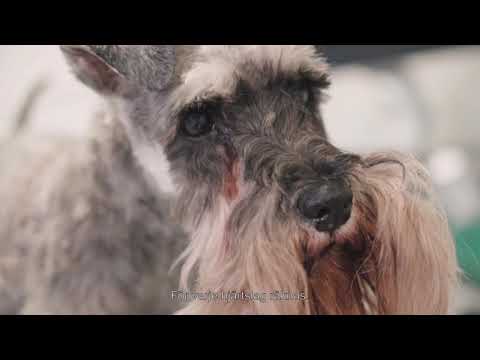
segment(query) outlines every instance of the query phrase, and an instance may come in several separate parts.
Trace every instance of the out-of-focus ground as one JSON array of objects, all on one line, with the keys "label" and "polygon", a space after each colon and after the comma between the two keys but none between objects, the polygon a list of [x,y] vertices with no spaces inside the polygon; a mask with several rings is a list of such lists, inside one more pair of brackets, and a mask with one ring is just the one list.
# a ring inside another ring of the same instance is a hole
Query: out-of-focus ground
[{"label": "out-of-focus ground", "polygon": [[[346,65],[333,67],[331,98],[325,105],[324,112],[327,127],[334,142],[343,149],[364,153],[375,150],[392,149],[411,152],[417,155],[431,171],[442,201],[447,210],[457,242],[458,256],[467,280],[458,294],[456,313],[480,313],[480,86],[480,46],[467,46],[425,51],[417,54],[383,60],[379,63]],[[85,136],[88,132],[90,121],[101,104],[99,98],[91,91],[73,79],[56,46],[0,46],[0,101],[1,106],[0,139],[8,136],[14,120],[30,89],[39,81],[47,81],[48,88],[35,104],[31,116],[32,124],[31,131],[39,134],[52,135]]]}]

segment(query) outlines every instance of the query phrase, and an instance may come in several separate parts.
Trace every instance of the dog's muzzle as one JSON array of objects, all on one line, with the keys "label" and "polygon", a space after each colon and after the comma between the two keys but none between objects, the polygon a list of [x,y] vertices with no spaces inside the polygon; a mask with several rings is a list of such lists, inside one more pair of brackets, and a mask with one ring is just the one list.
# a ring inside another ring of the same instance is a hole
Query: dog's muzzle
[{"label": "dog's muzzle", "polygon": [[300,213],[305,219],[313,224],[317,231],[322,232],[332,232],[338,229],[342,226],[349,220],[352,211],[353,195],[350,186],[339,180],[330,180],[318,186],[310,187],[302,192],[297,203],[298,209]]}]

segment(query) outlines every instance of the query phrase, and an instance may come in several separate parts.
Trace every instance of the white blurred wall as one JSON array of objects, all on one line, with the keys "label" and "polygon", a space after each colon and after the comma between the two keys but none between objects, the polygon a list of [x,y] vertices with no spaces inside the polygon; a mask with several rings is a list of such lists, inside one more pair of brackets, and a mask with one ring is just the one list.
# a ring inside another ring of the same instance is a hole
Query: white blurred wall
[{"label": "white blurred wall", "polygon": [[92,112],[98,107],[99,99],[94,93],[75,80],[67,67],[57,46],[28,46],[2,45],[0,49],[0,99],[1,103],[0,126],[0,136],[7,136],[13,120],[17,114],[29,91],[36,82],[46,80],[48,85],[46,92],[39,98],[32,114],[32,131],[44,134],[61,134],[82,135],[88,128]]}]

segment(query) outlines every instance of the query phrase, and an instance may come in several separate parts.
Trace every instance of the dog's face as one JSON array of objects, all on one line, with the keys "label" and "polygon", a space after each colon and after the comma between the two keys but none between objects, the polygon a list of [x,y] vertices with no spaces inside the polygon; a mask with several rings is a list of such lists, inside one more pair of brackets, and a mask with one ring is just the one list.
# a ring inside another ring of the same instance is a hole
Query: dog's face
[{"label": "dog's face", "polygon": [[[139,160],[160,186],[165,180],[163,160],[167,159],[178,198],[178,214],[192,233],[192,241],[185,253],[183,284],[187,283],[188,274],[198,264],[197,284],[201,289],[215,291],[246,290],[260,292],[284,291],[292,294],[307,293],[309,301],[272,302],[257,304],[229,304],[219,308],[198,311],[212,312],[327,313],[364,313],[367,306],[377,312],[402,311],[413,307],[405,298],[409,291],[397,289],[400,283],[413,282],[425,288],[431,276],[415,282],[410,275],[420,268],[403,259],[407,252],[424,263],[429,261],[431,268],[451,260],[451,245],[443,216],[432,199],[428,177],[421,166],[409,158],[392,154],[374,155],[364,158],[342,152],[329,143],[320,112],[329,82],[326,64],[313,46],[292,45],[288,46],[64,46],[63,48],[79,78],[104,95],[117,107]],[[442,242],[431,254],[425,232],[433,229]],[[445,307],[446,284],[441,298],[434,301],[435,312]],[[399,233],[402,226],[408,227],[404,235]],[[369,291],[374,294],[375,301],[368,296]],[[395,285],[387,284],[391,278]]]},{"label": "dog's face", "polygon": [[185,216],[198,226],[203,217],[224,202],[224,210],[233,215],[228,220],[230,227],[236,224],[237,228],[227,229],[236,234],[258,215],[255,210],[245,211],[242,206],[259,206],[270,197],[273,210],[271,220],[285,223],[284,218],[292,219],[307,232],[332,233],[349,220],[352,203],[352,193],[346,176],[356,157],[342,153],[328,142],[319,110],[328,84],[327,66],[312,46],[234,46],[230,47],[208,47],[197,49],[190,67],[180,76],[183,80],[172,94],[173,106],[168,112],[168,139],[165,144],[165,151],[171,165],[171,169],[181,189],[180,207]]},{"label": "dog's face", "polygon": [[320,106],[329,83],[326,63],[312,46],[213,46],[191,47],[151,46],[95,46],[85,47],[69,47],[63,48],[70,56],[81,79],[98,90],[122,98],[117,103],[127,115],[124,120],[140,159],[155,174],[162,156],[166,155],[182,199],[184,215],[195,223],[200,222],[203,215],[224,200],[228,203],[238,203],[239,198],[246,195],[245,188],[251,187],[250,194],[260,198],[264,194],[275,193],[276,217],[296,218],[307,232],[332,233],[350,219],[353,196],[346,176],[356,157],[342,153],[328,142],[320,112]]}]

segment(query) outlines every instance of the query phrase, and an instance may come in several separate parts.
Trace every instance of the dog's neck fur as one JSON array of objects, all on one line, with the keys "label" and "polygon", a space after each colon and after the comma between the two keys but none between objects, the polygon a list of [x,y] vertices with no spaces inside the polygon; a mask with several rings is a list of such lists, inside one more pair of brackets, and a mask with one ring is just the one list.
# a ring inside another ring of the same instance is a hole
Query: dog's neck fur
[{"label": "dog's neck fur", "polygon": [[[107,103],[103,111],[99,115],[100,118],[97,124],[95,135],[90,142],[93,165],[97,181],[110,189],[111,193],[121,197],[126,197],[125,202],[134,202],[140,197],[150,205],[158,207],[157,211],[164,217],[170,217],[170,206],[166,206],[172,199],[172,194],[164,191],[158,187],[155,181],[138,159],[139,154],[135,154],[134,150],[125,128],[121,121],[120,116],[115,107]],[[135,188],[139,191],[132,192],[133,198],[130,199],[128,188],[132,190]],[[162,206],[157,206],[160,202]]]}]

